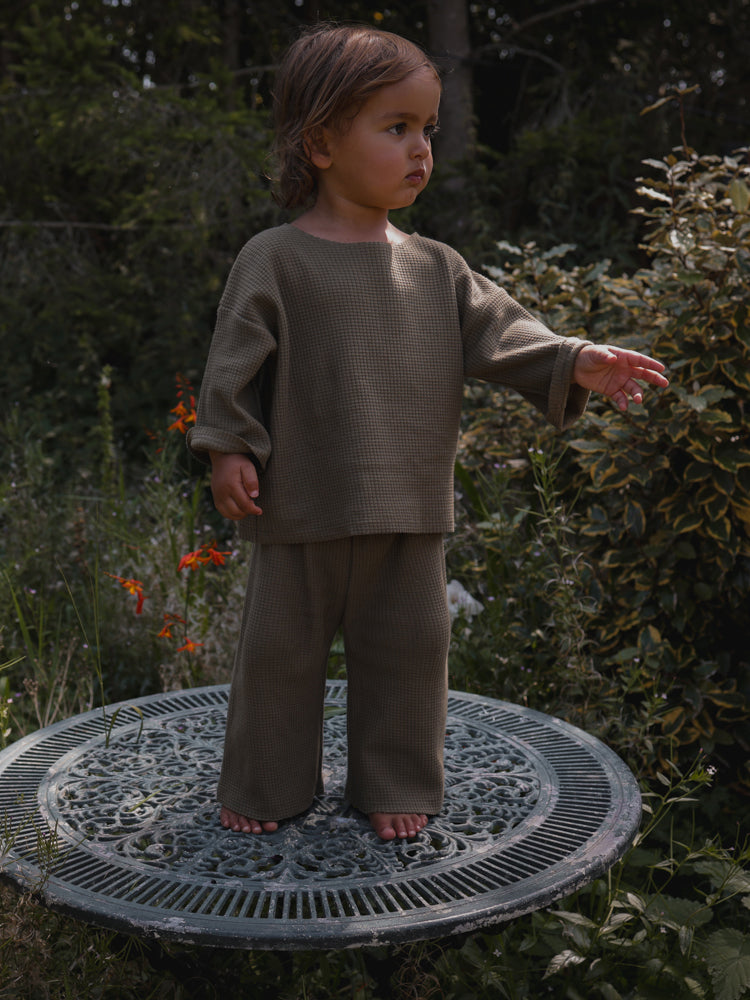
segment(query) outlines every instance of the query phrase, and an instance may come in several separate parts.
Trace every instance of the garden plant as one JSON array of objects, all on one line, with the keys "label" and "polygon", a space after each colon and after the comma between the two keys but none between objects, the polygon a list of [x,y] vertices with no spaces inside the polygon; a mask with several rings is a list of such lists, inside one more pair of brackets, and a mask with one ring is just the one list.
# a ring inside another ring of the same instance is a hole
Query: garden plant
[{"label": "garden plant", "polygon": [[[641,186],[645,223],[642,268],[616,275],[608,261],[565,267],[566,247],[498,245],[493,275],[557,331],[650,351],[668,362],[671,386],[624,415],[599,402],[574,430],[555,436],[515,398],[494,386],[469,385],[457,467],[459,530],[447,543],[448,572],[474,600],[456,613],[450,663],[452,686],[518,702],[565,718],[606,741],[629,763],[642,785],[645,820],[630,851],[609,873],[548,910],[462,938],[337,953],[228,952],[149,942],[91,928],[42,908],[33,898],[3,888],[0,924],[0,998],[210,998],[232,993],[257,998],[446,998],[661,1000],[665,997],[731,1000],[750,995],[750,770],[750,661],[744,640],[750,629],[750,448],[745,401],[750,384],[750,168],[747,148],[725,156],[703,156],[684,146],[663,160],[648,160]],[[203,470],[189,465],[182,434],[192,418],[195,390],[180,375],[174,407],[154,434],[142,461],[125,460],[111,412],[121,387],[111,369],[101,370],[96,386],[99,425],[84,468],[72,461],[64,475],[38,410],[11,409],[0,430],[5,461],[0,478],[1,625],[0,742],[6,744],[64,716],[163,689],[228,681],[247,561],[231,527],[213,512]],[[15,833],[0,821],[0,867]],[[58,844],[50,831],[51,867]],[[343,669],[337,650],[330,669]]]}]

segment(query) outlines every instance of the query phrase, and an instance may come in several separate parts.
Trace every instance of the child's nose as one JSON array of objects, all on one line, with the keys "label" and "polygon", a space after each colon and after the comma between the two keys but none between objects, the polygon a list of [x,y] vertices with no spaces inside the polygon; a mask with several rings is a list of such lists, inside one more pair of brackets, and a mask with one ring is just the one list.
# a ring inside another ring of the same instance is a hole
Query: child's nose
[{"label": "child's nose", "polygon": [[424,134],[420,134],[414,146],[413,155],[422,158],[428,156],[431,150],[430,141]]}]

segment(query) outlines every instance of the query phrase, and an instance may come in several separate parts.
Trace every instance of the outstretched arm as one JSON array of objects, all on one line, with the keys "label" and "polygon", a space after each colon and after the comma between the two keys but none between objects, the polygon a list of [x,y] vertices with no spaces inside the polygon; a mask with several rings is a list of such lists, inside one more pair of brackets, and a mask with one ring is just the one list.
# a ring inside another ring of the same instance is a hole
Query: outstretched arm
[{"label": "outstretched arm", "polygon": [[643,401],[643,393],[638,380],[663,388],[669,384],[663,373],[665,367],[661,362],[634,351],[603,345],[586,345],[577,355],[572,380],[583,388],[609,396],[621,411],[627,411],[630,398],[636,405]]}]

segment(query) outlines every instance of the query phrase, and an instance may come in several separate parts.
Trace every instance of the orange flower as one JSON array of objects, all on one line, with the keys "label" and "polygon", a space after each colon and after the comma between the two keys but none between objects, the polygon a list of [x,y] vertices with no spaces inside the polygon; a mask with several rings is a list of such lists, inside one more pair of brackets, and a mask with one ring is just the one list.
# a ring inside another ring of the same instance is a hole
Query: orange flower
[{"label": "orange flower", "polygon": [[173,638],[172,627],[177,623],[185,625],[186,623],[184,619],[179,616],[172,613],[165,613],[163,616],[164,624],[157,636],[159,638]]},{"label": "orange flower", "polygon": [[215,541],[208,545],[204,545],[203,547],[208,558],[214,565],[224,565],[226,561],[226,557],[232,554],[228,551],[220,551],[215,548]]},{"label": "orange flower", "polygon": [[175,415],[178,419],[168,426],[168,430],[178,430],[181,434],[186,434],[188,429],[188,425],[195,423],[196,417],[194,406],[194,398],[191,397],[192,410],[190,410],[181,402],[169,412]]},{"label": "orange flower", "polygon": [[178,573],[187,568],[196,571],[201,566],[210,562],[216,565],[222,565],[226,562],[225,557],[231,554],[229,551],[219,551],[216,547],[215,540],[210,543],[205,543],[197,550],[185,554],[180,560],[178,567]]},{"label": "orange flower", "polygon": [[[191,384],[179,373],[176,377],[178,404],[169,412],[178,418],[168,427],[168,430],[177,430],[184,435],[187,431],[190,424],[194,424],[196,419],[196,403]],[[189,402],[186,404],[183,398],[186,394]]]},{"label": "orange flower", "polygon": [[203,646],[203,643],[198,643],[186,638],[185,644],[178,648],[177,652],[185,651],[187,652],[192,653],[199,647]]},{"label": "orange flower", "polygon": [[188,553],[182,556],[178,565],[178,572],[181,572],[183,569],[188,568],[195,572],[205,560],[202,556],[202,547],[197,550]]},{"label": "orange flower", "polygon": [[146,596],[143,591],[143,584],[138,580],[131,578],[125,578],[108,573],[107,574],[112,578],[119,582],[123,588],[127,590],[129,594],[137,596],[136,614],[139,615],[142,613],[143,606]]}]

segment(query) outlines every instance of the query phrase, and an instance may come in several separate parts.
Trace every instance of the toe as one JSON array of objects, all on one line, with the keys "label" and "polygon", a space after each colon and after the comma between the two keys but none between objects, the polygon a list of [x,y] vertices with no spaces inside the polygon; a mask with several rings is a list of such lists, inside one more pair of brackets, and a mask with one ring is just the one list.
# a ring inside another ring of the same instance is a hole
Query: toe
[{"label": "toe", "polygon": [[392,816],[391,825],[397,838],[402,839],[407,836],[405,817],[398,815]]},{"label": "toe", "polygon": [[220,821],[222,826],[226,829],[239,829],[239,816],[232,811],[222,806],[220,814]]},{"label": "toe", "polygon": [[384,840],[405,839],[415,837],[427,825],[428,819],[425,814],[399,814],[371,813],[369,817],[372,825],[379,837]]},{"label": "toe", "polygon": [[396,838],[397,834],[392,822],[392,818],[390,814],[378,813],[373,813],[369,815],[371,824],[379,837],[384,840],[392,840]]},{"label": "toe", "polygon": [[220,812],[220,822],[223,827],[234,832],[238,832],[258,834],[275,832],[278,828],[278,823],[274,821],[267,821],[261,822],[237,813],[223,806]]}]

